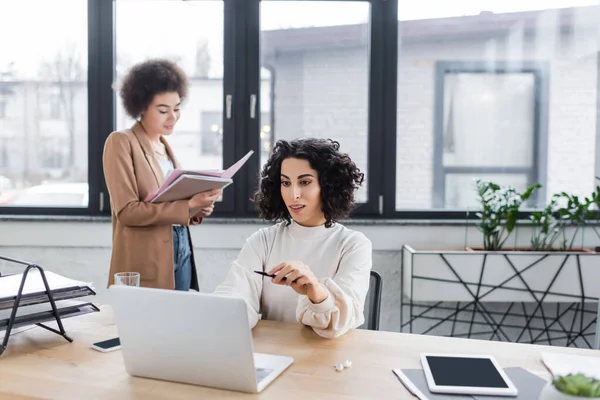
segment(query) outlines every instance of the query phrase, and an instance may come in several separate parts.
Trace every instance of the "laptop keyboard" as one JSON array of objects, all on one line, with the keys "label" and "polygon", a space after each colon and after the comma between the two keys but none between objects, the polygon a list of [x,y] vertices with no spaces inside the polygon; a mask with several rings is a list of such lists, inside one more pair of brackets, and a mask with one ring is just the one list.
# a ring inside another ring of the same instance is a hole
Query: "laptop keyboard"
[{"label": "laptop keyboard", "polygon": [[262,368],[255,368],[256,380],[258,382],[262,381],[265,377],[266,377],[273,371],[272,369]]}]

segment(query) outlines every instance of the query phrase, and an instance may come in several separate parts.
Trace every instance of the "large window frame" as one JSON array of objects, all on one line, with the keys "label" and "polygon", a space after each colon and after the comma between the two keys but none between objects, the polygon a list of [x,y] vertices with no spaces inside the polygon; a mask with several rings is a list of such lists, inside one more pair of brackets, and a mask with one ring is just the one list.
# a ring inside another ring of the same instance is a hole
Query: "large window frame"
[{"label": "large window frame", "polygon": [[[368,188],[368,202],[359,205],[351,215],[352,219],[442,220],[461,220],[477,217],[462,210],[427,209],[409,210],[395,210],[396,190],[397,96],[402,95],[397,88],[399,33],[398,0],[339,0],[368,2],[371,6],[370,31],[368,110],[368,174],[366,181]],[[224,16],[223,135],[223,166],[227,168],[251,149],[256,153],[238,174],[214,212],[213,217],[255,219],[257,215],[251,196],[258,183],[260,136],[260,118],[251,118],[249,110],[252,103],[260,104],[260,0],[223,0]],[[85,208],[34,208],[0,207],[0,215],[110,216],[110,201],[103,174],[102,161],[103,146],[108,135],[117,128],[116,123],[116,101],[113,86],[115,75],[115,4],[117,0],[88,0],[88,166],[89,206]],[[536,96],[539,107],[536,131],[538,177],[545,176],[546,163],[548,98],[547,71],[546,66],[521,64],[521,68],[535,68],[541,80]],[[472,63],[468,69],[474,71],[482,68]],[[460,64],[460,70],[465,71],[465,64]],[[319,0],[302,0],[317,3]],[[258,108],[255,115],[262,115]],[[521,213],[524,219],[529,213]],[[195,0],[200,1],[222,1],[218,0]],[[600,136],[600,123],[597,129]]]},{"label": "large window frame", "polygon": [[[260,0],[223,0],[225,12],[223,98],[223,168],[231,165],[249,150],[255,150],[255,155],[238,174],[214,212],[212,217],[256,218],[257,214],[251,196],[258,184],[260,134],[258,118],[251,118],[249,112],[251,101],[260,104]],[[32,208],[0,207],[0,214],[110,216],[110,200],[103,174],[102,153],[105,140],[116,127],[116,104],[113,86],[115,75],[115,4],[116,0],[88,0],[88,164],[89,204],[88,208]],[[395,46],[397,21],[389,16],[395,15],[396,1],[380,0],[339,0],[365,2],[371,5],[370,25],[368,111],[368,174],[365,181],[368,186],[368,198],[366,203],[358,204],[351,218],[384,218],[385,179],[390,161],[381,155],[386,148],[385,143],[390,131],[387,112],[394,107],[395,100],[390,104],[389,79],[395,79],[391,74],[387,65],[396,51],[389,52],[390,48]],[[318,0],[306,0],[318,4]],[[201,1],[220,1],[216,0],[196,0]]]},{"label": "large window frame", "polygon": [[[383,212],[382,203],[383,170],[384,160],[380,157],[383,147],[383,120],[381,112],[383,105],[383,95],[385,91],[385,81],[382,73],[385,61],[384,41],[385,31],[383,26],[389,2],[381,0],[327,0],[334,1],[369,3],[371,8],[369,21],[370,31],[368,82],[368,129],[367,172],[364,177],[368,196],[366,202],[358,204],[352,214],[352,218],[376,218],[382,216]],[[260,106],[261,63],[260,44],[260,6],[261,0],[249,0],[244,2],[247,28],[245,39],[246,43],[246,54],[248,66],[244,79],[247,83],[241,110],[249,110],[252,102]],[[246,215],[251,216],[256,215],[255,206],[250,200],[252,189],[258,187],[258,175],[260,159],[260,118],[251,118],[250,113],[246,111],[246,118],[242,123],[242,135],[247,141],[247,148],[255,151],[255,156],[250,159],[245,169],[247,185],[246,189],[247,195]],[[302,0],[308,2],[318,4],[320,0]],[[242,149],[238,156],[240,157],[247,151]],[[271,119],[275,111],[271,106]],[[287,0],[264,0],[283,2]],[[251,96],[255,96],[255,100],[250,100]],[[260,116],[260,109],[255,113]]]},{"label": "large window frame", "polygon": [[[527,187],[539,182],[544,187],[546,186],[548,149],[548,101],[544,101],[549,93],[549,66],[545,63],[522,62],[518,63],[496,62],[492,69],[484,62],[448,61],[438,61],[436,65],[435,87],[434,144],[433,162],[434,166],[433,192],[441,195],[433,197],[441,202],[433,206],[442,209],[446,194],[446,174],[468,174],[472,173],[489,174],[497,173],[508,174],[527,174]],[[445,80],[446,74],[457,74],[459,73],[484,74],[496,74],[525,73],[532,74],[534,78],[534,109],[533,130],[532,163],[531,167],[476,166],[444,166],[443,159],[444,137],[444,108]],[[537,191],[532,199],[532,204],[544,204],[546,200],[546,195],[544,191]]]}]

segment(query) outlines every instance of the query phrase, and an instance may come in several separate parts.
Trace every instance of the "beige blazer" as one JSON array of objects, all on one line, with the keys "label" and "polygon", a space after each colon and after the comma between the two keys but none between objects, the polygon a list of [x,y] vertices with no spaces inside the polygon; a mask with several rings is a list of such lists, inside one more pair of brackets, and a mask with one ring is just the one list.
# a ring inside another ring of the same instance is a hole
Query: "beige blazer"
[{"label": "beige blazer", "polygon": [[[156,191],[165,179],[148,137],[140,123],[135,123],[131,129],[111,133],[105,143],[103,154],[103,168],[105,179],[110,196],[112,223],[112,250],[108,283],[109,287],[114,281],[114,274],[118,272],[141,272],[141,286],[168,289],[174,289],[174,257],[172,225],[177,224],[185,226],[189,233],[190,218],[187,200],[155,204],[144,202],[148,194]],[[198,281],[194,257],[192,252],[192,275],[191,288],[198,291]],[[181,168],[171,148],[165,139],[161,139],[176,168]]]}]

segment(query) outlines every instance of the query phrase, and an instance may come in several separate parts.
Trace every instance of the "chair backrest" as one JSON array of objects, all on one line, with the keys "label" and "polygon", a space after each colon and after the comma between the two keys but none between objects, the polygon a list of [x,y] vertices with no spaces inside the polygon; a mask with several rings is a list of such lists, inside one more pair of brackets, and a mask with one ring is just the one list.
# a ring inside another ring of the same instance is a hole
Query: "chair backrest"
[{"label": "chair backrest", "polygon": [[371,269],[370,276],[370,282],[369,289],[365,303],[364,313],[365,317],[365,323],[359,328],[363,329],[374,330],[379,330],[380,313],[382,289],[382,277],[376,272]]}]

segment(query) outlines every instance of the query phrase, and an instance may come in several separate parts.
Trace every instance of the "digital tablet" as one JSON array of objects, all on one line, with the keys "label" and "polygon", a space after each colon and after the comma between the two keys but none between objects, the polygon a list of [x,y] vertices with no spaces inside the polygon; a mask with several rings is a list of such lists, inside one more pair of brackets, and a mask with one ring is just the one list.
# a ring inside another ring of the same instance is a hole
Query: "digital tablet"
[{"label": "digital tablet", "polygon": [[490,395],[516,397],[518,393],[517,389],[493,357],[488,355],[439,354],[421,353],[421,359],[423,370],[429,389],[433,393],[463,394],[470,395]]}]

